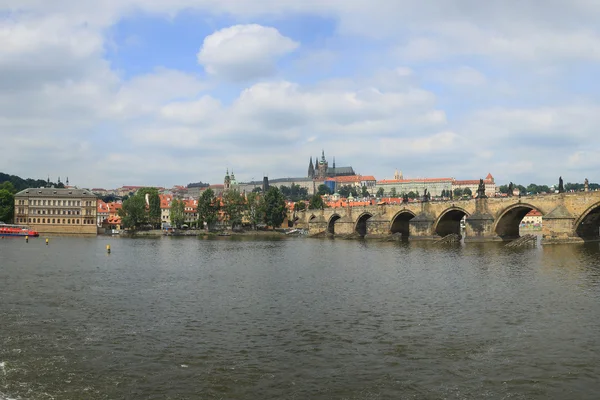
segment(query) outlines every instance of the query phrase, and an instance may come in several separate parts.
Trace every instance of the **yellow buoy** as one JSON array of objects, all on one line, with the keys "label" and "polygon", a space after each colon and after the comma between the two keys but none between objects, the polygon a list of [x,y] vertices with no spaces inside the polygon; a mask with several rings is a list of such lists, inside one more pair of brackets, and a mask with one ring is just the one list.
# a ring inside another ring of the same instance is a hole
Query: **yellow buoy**
[{"label": "yellow buoy", "polygon": [[28,241],[28,235],[25,236],[26,244]]},{"label": "yellow buoy", "polygon": [[45,241],[46,243],[47,246],[49,244],[49,240],[47,237]]},{"label": "yellow buoy", "polygon": [[111,251],[110,246],[108,243],[106,246],[107,253],[109,253],[110,255]]}]

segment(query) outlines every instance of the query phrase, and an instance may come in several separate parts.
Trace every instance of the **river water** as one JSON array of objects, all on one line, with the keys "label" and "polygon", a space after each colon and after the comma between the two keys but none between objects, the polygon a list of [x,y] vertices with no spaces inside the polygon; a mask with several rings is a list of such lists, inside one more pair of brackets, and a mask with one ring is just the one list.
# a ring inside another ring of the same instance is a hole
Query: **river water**
[{"label": "river water", "polygon": [[54,237],[46,247],[43,238],[0,240],[0,399],[496,399],[597,399],[600,395],[600,248],[598,244],[549,246],[508,251],[497,243],[435,246],[430,243],[400,243],[294,238],[274,240],[227,237],[209,240],[171,237],[147,239]]}]

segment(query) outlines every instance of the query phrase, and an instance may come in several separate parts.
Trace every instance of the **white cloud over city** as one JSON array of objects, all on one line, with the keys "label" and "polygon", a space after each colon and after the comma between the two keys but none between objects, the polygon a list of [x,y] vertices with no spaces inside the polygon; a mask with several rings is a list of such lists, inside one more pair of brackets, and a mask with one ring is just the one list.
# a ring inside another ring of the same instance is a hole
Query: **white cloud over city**
[{"label": "white cloud over city", "polygon": [[553,183],[562,175],[569,181],[600,181],[600,173],[594,155],[599,152],[600,91],[594,75],[600,61],[600,2],[580,0],[567,4],[557,1],[524,1],[512,6],[462,0],[445,2],[423,1],[332,0],[327,2],[176,0],[136,0],[83,2],[77,1],[1,0],[0,39],[0,136],[3,150],[0,171],[25,177],[68,176],[80,186],[109,187],[132,184],[165,186],[200,181],[220,183],[226,168],[234,169],[238,179],[305,176],[309,157],[320,155],[322,149],[340,165],[352,165],[358,173],[389,179],[397,167],[408,177],[447,176],[475,179],[491,172],[500,182]]}]

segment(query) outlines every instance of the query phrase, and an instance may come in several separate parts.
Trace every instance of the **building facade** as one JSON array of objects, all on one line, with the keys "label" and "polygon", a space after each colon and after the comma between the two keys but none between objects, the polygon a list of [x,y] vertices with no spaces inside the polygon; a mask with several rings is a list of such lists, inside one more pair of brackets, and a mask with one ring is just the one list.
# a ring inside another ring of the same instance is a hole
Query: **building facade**
[{"label": "building facade", "polygon": [[[473,196],[475,196],[477,192],[480,183],[479,178],[475,180],[453,180],[452,186],[452,190],[459,189],[463,190],[467,188],[471,191]],[[495,196],[496,191],[496,187],[494,179],[490,172],[483,181],[485,185],[485,192],[486,196],[491,197]]]},{"label": "building facade", "polygon": [[27,225],[40,233],[79,234],[97,234],[97,198],[92,192],[86,189],[30,188],[18,192],[15,196],[15,223]]}]

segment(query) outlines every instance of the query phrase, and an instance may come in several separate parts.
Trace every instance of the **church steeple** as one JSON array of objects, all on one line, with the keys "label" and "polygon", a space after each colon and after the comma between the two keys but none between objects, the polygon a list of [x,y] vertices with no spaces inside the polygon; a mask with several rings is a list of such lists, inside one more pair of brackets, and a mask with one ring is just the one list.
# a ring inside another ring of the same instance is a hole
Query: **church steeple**
[{"label": "church steeple", "polygon": [[312,156],[311,155],[308,170],[308,178],[314,178],[315,172],[315,170],[313,164]]},{"label": "church steeple", "polygon": [[333,157],[333,169],[337,168],[336,167],[335,161],[335,157]]}]

